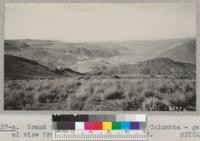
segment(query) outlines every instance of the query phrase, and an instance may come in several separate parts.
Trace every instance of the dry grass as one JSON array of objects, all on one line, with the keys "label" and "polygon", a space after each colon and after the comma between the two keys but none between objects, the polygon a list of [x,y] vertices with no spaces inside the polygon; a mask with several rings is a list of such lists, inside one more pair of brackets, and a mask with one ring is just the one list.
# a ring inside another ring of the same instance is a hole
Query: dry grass
[{"label": "dry grass", "polygon": [[124,79],[106,78],[104,79],[92,78],[85,80],[84,78],[80,79],[74,78],[67,79],[66,77],[61,79],[47,80],[33,80],[25,81],[27,80],[5,81],[5,109],[10,110],[56,110],[90,110],[99,111],[103,110],[110,111],[108,110],[121,111],[143,110],[146,111],[184,111],[182,110],[194,111],[196,108],[196,80],[178,79],[168,78],[130,79]]}]

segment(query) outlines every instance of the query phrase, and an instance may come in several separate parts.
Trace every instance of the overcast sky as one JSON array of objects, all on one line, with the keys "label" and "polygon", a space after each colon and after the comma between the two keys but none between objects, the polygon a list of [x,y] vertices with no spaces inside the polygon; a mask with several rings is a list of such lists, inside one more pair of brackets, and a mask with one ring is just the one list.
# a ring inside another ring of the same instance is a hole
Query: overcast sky
[{"label": "overcast sky", "polygon": [[118,40],[146,40],[163,39],[176,38],[195,37],[196,29],[196,9],[195,3],[161,3],[119,4],[53,4],[22,4],[6,4],[5,9],[5,39],[42,39],[59,40],[71,42],[97,41]]}]

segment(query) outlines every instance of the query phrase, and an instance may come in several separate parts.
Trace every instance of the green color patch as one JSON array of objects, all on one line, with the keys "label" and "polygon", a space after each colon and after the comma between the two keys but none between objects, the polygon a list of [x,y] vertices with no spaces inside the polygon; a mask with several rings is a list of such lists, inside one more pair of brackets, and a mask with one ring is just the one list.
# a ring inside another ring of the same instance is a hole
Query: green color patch
[{"label": "green color patch", "polygon": [[112,122],[112,130],[117,130],[121,129],[121,127],[120,122]]}]

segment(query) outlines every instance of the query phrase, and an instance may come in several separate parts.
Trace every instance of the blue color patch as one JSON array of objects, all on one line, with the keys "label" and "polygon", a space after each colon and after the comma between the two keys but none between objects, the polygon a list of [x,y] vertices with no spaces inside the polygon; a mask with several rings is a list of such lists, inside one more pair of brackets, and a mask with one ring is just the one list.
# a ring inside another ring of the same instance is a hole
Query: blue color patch
[{"label": "blue color patch", "polygon": [[131,122],[131,129],[135,129],[136,130],[140,129],[140,122]]},{"label": "blue color patch", "polygon": [[125,129],[130,129],[130,122],[121,122],[121,129],[127,130]]}]

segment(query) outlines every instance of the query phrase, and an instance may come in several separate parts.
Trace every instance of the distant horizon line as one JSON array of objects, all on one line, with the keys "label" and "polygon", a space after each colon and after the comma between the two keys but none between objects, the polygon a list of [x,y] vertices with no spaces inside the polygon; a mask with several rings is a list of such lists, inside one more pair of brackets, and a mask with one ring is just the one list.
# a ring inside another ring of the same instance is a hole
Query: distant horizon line
[{"label": "distant horizon line", "polygon": [[52,39],[46,39],[30,38],[16,38],[4,39],[4,41],[7,40],[33,40],[48,41],[56,41],[66,43],[90,43],[103,42],[101,43],[106,42],[123,42],[128,41],[126,42],[131,41],[156,41],[167,40],[171,40],[186,39],[196,39],[196,38],[194,35],[193,37],[191,36],[189,37],[171,38],[155,39],[143,39],[145,40],[140,39],[134,40],[135,39],[131,40],[110,40],[94,41],[70,41],[60,40],[54,39],[56,40]]}]

